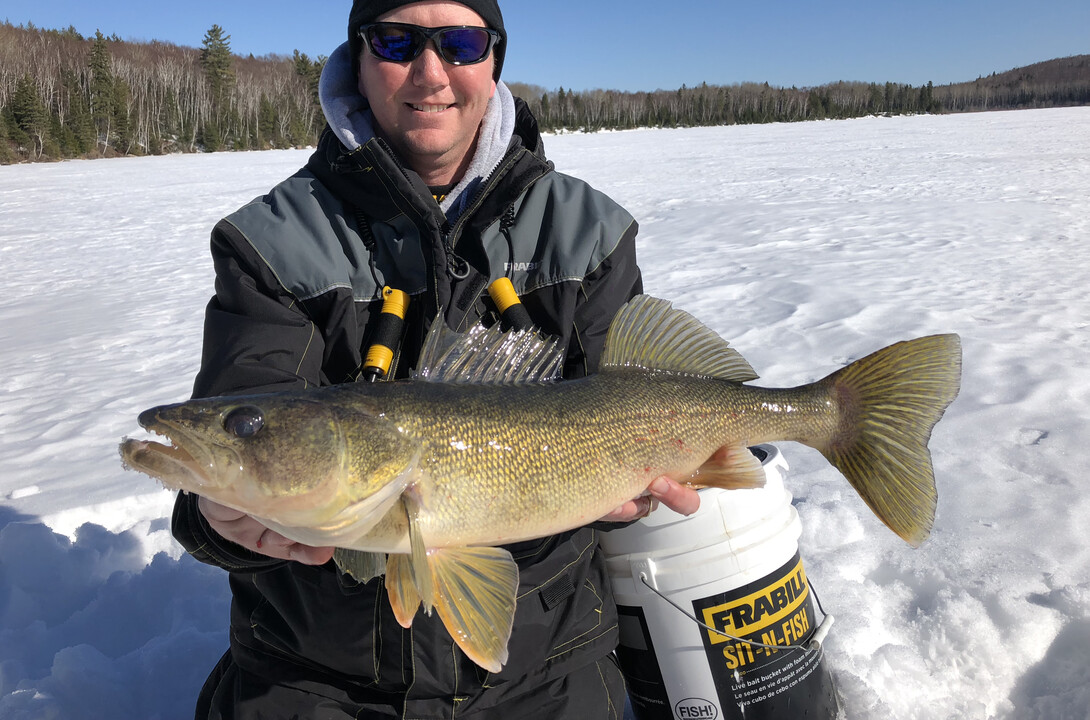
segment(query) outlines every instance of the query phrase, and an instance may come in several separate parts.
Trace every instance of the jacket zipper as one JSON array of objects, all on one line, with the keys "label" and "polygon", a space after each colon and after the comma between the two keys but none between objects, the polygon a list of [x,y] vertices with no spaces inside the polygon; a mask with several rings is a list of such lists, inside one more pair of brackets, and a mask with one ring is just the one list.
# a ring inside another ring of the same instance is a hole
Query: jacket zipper
[{"label": "jacket zipper", "polygon": [[[456,254],[455,246],[467,219],[473,215],[500,180],[514,165],[518,157],[524,149],[520,146],[509,151],[491,173],[482,182],[478,190],[449,230],[443,234],[444,247],[449,257],[456,258],[462,263],[469,265]],[[520,194],[524,190],[520,188]]]}]

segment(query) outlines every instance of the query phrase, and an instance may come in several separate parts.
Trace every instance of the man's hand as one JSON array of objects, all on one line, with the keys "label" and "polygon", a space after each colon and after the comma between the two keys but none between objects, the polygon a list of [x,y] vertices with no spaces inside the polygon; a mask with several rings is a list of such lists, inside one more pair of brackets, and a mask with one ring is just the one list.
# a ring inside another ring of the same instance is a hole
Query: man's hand
[{"label": "man's hand", "polygon": [[665,475],[654,480],[648,488],[649,493],[628,501],[600,519],[606,522],[629,522],[649,515],[660,502],[674,511],[684,515],[690,515],[698,510],[700,502],[698,493],[694,489],[685,487]]},{"label": "man's hand", "polygon": [[251,551],[278,559],[291,560],[305,564],[320,565],[329,561],[333,557],[334,547],[312,547],[295,542],[270,529],[249,515],[217,503],[201,496],[198,501],[198,507],[212,528],[223,537]]}]

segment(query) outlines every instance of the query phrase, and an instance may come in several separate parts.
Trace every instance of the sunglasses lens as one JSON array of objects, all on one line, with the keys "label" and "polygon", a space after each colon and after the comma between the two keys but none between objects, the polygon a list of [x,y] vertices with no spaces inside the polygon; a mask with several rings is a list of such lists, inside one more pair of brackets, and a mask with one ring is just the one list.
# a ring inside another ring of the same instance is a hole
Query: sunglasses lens
[{"label": "sunglasses lens", "polygon": [[440,54],[446,62],[457,65],[478,63],[485,59],[492,46],[492,35],[486,28],[470,27],[456,27],[432,29],[402,23],[378,23],[363,27],[363,32],[373,54],[380,58],[395,62],[406,62],[414,60],[422,51],[429,38],[433,38]]},{"label": "sunglasses lens", "polygon": [[373,26],[367,30],[367,41],[375,55],[387,60],[397,62],[404,62],[414,59],[419,53],[426,39],[422,34],[407,28],[385,26]]},{"label": "sunglasses lens", "polygon": [[438,46],[445,60],[453,64],[469,64],[478,62],[484,59],[490,48],[491,35],[484,29],[480,28],[457,28],[448,30],[440,34]]}]

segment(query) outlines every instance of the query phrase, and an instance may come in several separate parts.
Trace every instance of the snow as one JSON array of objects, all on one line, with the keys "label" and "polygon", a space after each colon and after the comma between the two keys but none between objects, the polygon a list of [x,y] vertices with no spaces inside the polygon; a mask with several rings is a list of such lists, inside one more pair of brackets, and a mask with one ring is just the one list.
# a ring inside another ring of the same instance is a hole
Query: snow
[{"label": "snow", "polygon": [[[959,332],[965,351],[963,389],[931,440],[940,497],[932,539],[914,551],[885,529],[818,453],[792,443],[781,446],[793,468],[786,478],[802,520],[801,555],[825,607],[838,618],[825,650],[849,718],[1087,718],[1090,714],[1090,491],[1084,475],[1090,464],[1090,299],[1090,107],[968,115],[879,118],[799,124],[568,135],[546,138],[549,154],[562,171],[585,178],[626,206],[641,222],[639,249],[647,291],[673,300],[733,342],[771,386],[802,384],[893,341],[936,332]],[[206,240],[215,221],[299,168],[306,150],[70,162],[0,168],[0,261],[6,285],[0,311],[0,718],[188,718],[203,678],[226,648],[229,596],[225,574],[186,557],[168,535],[172,496],[145,476],[122,470],[115,447],[124,435],[141,435],[135,416],[149,406],[186,398],[199,363],[202,314],[214,281]]]}]

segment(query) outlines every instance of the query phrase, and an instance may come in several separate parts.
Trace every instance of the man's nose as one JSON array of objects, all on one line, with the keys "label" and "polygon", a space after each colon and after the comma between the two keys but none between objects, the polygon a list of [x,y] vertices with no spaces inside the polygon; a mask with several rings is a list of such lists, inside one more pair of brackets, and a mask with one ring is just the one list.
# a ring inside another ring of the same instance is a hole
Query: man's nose
[{"label": "man's nose", "polygon": [[414,83],[419,86],[430,87],[445,85],[447,81],[447,74],[445,64],[430,39],[422,52],[413,62],[413,73]]}]

